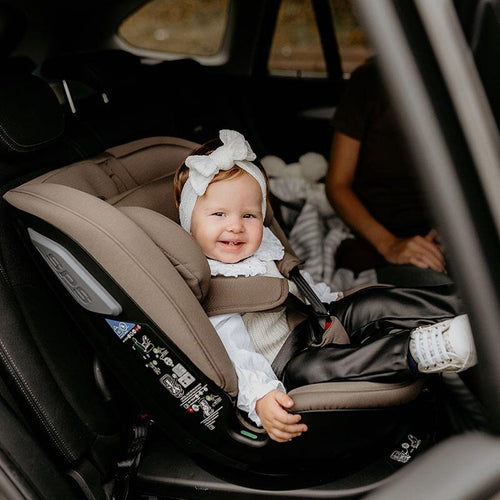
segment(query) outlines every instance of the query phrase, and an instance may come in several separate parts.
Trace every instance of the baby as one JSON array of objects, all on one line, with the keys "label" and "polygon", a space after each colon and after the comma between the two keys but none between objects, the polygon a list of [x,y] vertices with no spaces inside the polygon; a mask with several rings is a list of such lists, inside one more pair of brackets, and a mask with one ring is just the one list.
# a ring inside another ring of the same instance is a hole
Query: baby
[{"label": "baby", "polygon": [[[182,227],[192,235],[209,261],[212,276],[267,276],[283,278],[274,262],[283,259],[284,249],[280,241],[264,224],[267,202],[268,182],[263,171],[254,163],[255,155],[242,135],[235,131],[221,130],[220,141],[212,141],[187,158],[176,174],[174,188]],[[238,378],[238,408],[248,413],[249,418],[258,425],[262,425],[272,439],[279,442],[289,441],[307,431],[307,426],[300,422],[300,415],[289,413],[294,403],[271,368],[271,364],[290,333],[285,307],[278,311],[222,314],[210,318],[234,365]],[[364,332],[363,344],[341,349],[329,346],[327,353],[333,367],[329,372],[331,379],[351,378],[360,379],[362,373],[356,374],[356,358],[361,359],[370,350],[392,349],[393,356],[380,356],[384,361],[367,369],[378,375],[383,371],[413,374],[446,371],[460,371],[476,364],[476,355],[468,321],[465,315],[456,316],[448,311],[443,315],[452,318],[429,326],[409,329],[400,328],[397,334],[385,335],[371,325],[377,322],[365,312],[371,310],[364,295],[362,299],[349,299],[356,306],[356,300],[361,304],[352,310],[348,332]],[[304,275],[322,302],[330,305],[330,313],[335,304],[345,303],[346,299],[335,302],[341,295],[334,293],[324,284],[314,284],[308,275]],[[383,289],[367,299],[373,303],[382,298],[387,306],[382,310],[390,316],[392,306],[402,309],[395,290]],[[405,311],[413,314],[415,326],[420,325],[421,299],[417,298],[419,310],[408,299]],[[345,316],[340,305],[333,313],[343,322]],[[429,303],[430,317],[435,318],[435,304]],[[289,291],[302,298],[291,282]],[[361,370],[365,371],[367,363],[360,362]]]}]

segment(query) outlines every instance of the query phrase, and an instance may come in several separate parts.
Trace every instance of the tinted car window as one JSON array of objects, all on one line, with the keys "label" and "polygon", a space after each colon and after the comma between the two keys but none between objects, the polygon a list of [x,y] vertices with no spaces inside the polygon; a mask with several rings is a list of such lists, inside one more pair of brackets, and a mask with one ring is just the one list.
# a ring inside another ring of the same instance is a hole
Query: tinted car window
[{"label": "tinted car window", "polygon": [[[327,71],[318,28],[311,0],[283,0],[281,3],[268,66],[270,73],[274,74],[323,77],[327,75]],[[359,23],[352,3],[347,0],[330,0],[330,4],[344,73],[349,74],[370,55],[370,50]]]},{"label": "tinted car window", "polygon": [[358,16],[354,5],[348,0],[330,0],[338,46],[343,70],[345,74],[350,74],[353,70],[364,62],[368,57],[372,55],[372,51],[370,47],[358,20]]},{"label": "tinted car window", "polygon": [[205,56],[215,56],[221,49],[228,20],[229,0],[192,0],[188,2],[184,0],[152,0],[125,19],[118,29],[119,36],[126,42],[136,48],[161,52]]}]

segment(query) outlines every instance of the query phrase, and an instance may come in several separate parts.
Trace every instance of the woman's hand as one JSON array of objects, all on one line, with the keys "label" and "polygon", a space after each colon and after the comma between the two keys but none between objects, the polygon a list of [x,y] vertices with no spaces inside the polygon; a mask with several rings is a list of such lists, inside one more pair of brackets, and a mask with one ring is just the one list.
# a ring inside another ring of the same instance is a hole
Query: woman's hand
[{"label": "woman's hand", "polygon": [[292,399],[286,394],[278,390],[272,390],[256,402],[256,411],[260,418],[263,426],[271,439],[278,442],[287,442],[307,431],[307,425],[298,423],[301,419],[300,415],[291,414],[286,411],[293,407],[294,403]]},{"label": "woman's hand", "polygon": [[379,251],[388,262],[396,264],[404,264],[409,263],[421,268],[430,268],[439,272],[446,272],[445,265],[445,260],[439,245],[439,239],[436,231],[433,228],[426,236],[416,236],[408,238],[401,238],[395,237],[387,243],[379,248]]}]

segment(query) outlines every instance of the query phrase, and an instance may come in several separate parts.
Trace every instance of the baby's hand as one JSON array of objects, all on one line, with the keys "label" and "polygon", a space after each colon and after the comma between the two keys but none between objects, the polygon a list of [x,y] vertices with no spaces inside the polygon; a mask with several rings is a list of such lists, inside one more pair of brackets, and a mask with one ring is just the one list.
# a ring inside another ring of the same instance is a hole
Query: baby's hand
[{"label": "baby's hand", "polygon": [[297,424],[301,419],[301,415],[291,414],[285,410],[292,408],[294,403],[292,399],[286,394],[278,390],[273,390],[257,401],[256,406],[256,411],[260,418],[263,426],[272,440],[279,442],[286,442],[300,435],[307,430],[306,424]]}]

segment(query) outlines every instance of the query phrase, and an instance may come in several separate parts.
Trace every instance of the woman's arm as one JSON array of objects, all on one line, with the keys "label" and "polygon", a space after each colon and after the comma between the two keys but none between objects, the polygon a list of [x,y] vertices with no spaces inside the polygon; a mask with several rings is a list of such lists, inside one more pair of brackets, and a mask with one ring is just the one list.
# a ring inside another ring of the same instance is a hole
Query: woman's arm
[{"label": "woman's arm", "polygon": [[335,132],[332,143],[329,167],[326,175],[325,184],[326,194],[328,199],[341,218],[357,233],[369,241],[388,262],[399,264],[410,263],[423,268],[431,268],[437,271],[444,271],[444,258],[436,242],[437,234],[433,229],[425,237],[417,236],[406,238],[398,238],[372,216],[352,189],[356,169],[361,145],[359,141],[340,132]]}]

